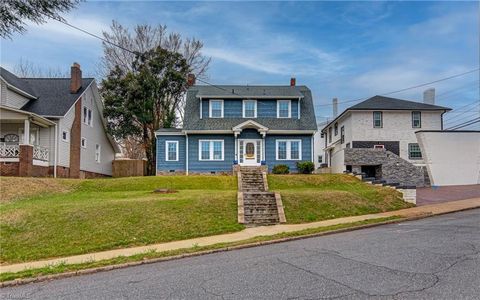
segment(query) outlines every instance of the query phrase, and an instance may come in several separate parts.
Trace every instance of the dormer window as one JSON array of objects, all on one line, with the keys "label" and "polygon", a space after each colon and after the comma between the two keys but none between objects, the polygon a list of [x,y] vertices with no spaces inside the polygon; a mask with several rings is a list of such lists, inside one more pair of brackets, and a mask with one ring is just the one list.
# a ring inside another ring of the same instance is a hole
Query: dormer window
[{"label": "dormer window", "polygon": [[277,118],[291,118],[291,100],[277,100]]},{"label": "dormer window", "polygon": [[257,116],[257,101],[255,100],[243,100],[243,118],[256,118]]},{"label": "dormer window", "polygon": [[224,101],[222,100],[210,100],[209,103],[209,109],[210,107],[209,116],[211,118],[223,118],[224,114]]}]

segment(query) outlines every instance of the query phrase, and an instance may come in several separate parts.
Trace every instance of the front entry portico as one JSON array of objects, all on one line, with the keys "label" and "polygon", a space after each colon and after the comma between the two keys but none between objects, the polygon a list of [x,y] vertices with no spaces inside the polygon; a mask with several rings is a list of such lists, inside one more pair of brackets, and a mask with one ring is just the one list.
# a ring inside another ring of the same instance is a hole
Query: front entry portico
[{"label": "front entry portico", "polygon": [[262,157],[262,139],[238,139],[238,148],[239,146],[238,152],[240,155],[239,165],[243,166],[257,166],[261,165]]}]

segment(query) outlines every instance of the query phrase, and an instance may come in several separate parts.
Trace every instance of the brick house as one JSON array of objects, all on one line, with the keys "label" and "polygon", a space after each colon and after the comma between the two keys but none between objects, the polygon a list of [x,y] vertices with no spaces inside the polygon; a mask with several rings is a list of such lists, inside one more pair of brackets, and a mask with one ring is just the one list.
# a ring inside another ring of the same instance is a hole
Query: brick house
[{"label": "brick house", "polygon": [[[404,100],[381,96],[375,96],[348,108],[339,115],[334,114],[334,119],[323,127],[324,143],[323,149],[327,164],[332,173],[341,173],[346,171],[363,172],[369,177],[410,186],[422,186],[428,183],[428,176],[415,132],[422,130],[443,130],[443,114],[452,109],[445,107],[434,105],[434,99],[425,99],[424,103]],[[334,98],[334,112],[336,107]]]},{"label": "brick house", "polygon": [[91,78],[83,78],[79,63],[74,63],[71,68],[71,78],[20,78],[0,66],[0,172],[2,176],[46,176],[80,178],[103,176],[109,176],[113,173],[111,163],[119,149],[116,143],[106,132],[106,122],[102,114],[103,106],[95,80]]},{"label": "brick house", "polygon": [[305,86],[297,86],[293,77],[289,85],[275,86],[256,86],[224,85],[218,86],[194,85],[194,78],[190,77],[191,86],[187,92],[183,128],[175,129],[161,129],[157,131],[157,174],[174,173],[227,173],[237,166],[261,166],[271,171],[275,165],[283,164],[289,166],[291,172],[297,172],[296,163],[302,161],[313,161],[313,136],[317,129],[311,91]]}]

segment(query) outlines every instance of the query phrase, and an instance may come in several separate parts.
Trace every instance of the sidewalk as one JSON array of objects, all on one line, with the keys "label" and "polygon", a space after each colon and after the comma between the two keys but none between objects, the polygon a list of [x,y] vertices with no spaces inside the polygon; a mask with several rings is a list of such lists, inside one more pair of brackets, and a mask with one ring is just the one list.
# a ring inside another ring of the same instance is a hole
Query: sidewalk
[{"label": "sidewalk", "polygon": [[453,212],[468,209],[480,207],[480,198],[473,198],[464,200],[454,201],[405,209],[389,212],[340,218],[310,223],[289,225],[285,224],[279,225],[248,228],[238,232],[192,239],[138,247],[126,248],[74,256],[8,265],[0,266],[0,273],[13,272],[17,272],[26,269],[33,269],[61,263],[74,264],[109,259],[121,256],[129,256],[143,253],[153,250],[160,252],[185,248],[190,248],[196,246],[206,246],[221,243],[236,242],[260,236],[267,236],[285,232],[292,232],[307,229],[355,222],[386,217],[397,216],[408,218],[423,215],[435,215]]}]

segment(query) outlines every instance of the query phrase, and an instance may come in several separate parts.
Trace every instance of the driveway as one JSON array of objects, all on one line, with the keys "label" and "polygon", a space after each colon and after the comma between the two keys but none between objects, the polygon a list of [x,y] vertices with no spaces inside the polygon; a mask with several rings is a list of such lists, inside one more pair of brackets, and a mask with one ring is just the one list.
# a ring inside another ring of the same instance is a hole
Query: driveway
[{"label": "driveway", "polygon": [[363,299],[478,299],[480,289],[480,208],[436,217],[325,236],[170,261],[27,285],[0,289],[0,299],[244,299],[318,299],[322,298]]},{"label": "driveway", "polygon": [[480,185],[461,185],[457,186],[445,186],[439,187],[417,188],[417,205],[424,205],[433,204],[451,201],[467,199],[474,198],[480,198]]}]

